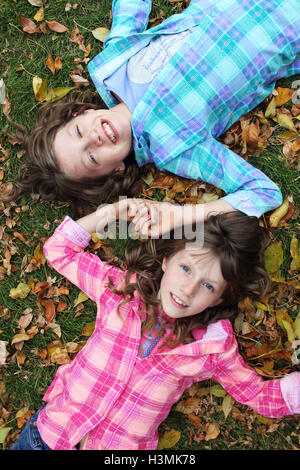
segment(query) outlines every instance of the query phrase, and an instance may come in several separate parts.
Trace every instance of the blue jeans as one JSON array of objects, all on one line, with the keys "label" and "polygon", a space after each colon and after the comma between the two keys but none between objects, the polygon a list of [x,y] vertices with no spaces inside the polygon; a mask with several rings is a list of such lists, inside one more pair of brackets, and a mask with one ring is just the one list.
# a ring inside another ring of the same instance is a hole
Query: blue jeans
[{"label": "blue jeans", "polygon": [[42,408],[38,412],[29,419],[23,428],[20,434],[18,440],[14,444],[10,450],[51,450],[43,441],[39,433],[37,426],[37,421],[38,415]]}]

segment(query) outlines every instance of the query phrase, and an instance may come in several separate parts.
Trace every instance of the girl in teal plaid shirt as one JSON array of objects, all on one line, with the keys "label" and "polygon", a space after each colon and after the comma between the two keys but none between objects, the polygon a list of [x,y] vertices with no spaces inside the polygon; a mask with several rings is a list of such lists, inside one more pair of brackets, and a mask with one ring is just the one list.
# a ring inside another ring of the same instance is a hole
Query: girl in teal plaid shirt
[{"label": "girl in teal plaid shirt", "polygon": [[17,136],[28,151],[30,162],[27,172],[16,185],[15,195],[26,188],[40,193],[43,198],[69,200],[75,205],[96,206],[101,202],[114,200],[120,194],[135,195],[140,187],[140,167],[154,162],[158,168],[185,177],[205,181],[223,190],[228,194],[207,208],[220,212],[236,210],[258,217],[281,204],[282,198],[279,188],[261,172],[253,167],[217,140],[241,115],[251,110],[273,91],[276,80],[300,73],[300,10],[298,0],[209,0],[205,1],[193,0],[182,13],[173,15],[155,27],[147,29],[152,0],[114,0],[112,4],[113,22],[103,50],[88,65],[89,72],[100,96],[91,102],[84,95],[72,94],[65,101],[48,104],[44,107],[35,130],[29,135],[22,126]]}]

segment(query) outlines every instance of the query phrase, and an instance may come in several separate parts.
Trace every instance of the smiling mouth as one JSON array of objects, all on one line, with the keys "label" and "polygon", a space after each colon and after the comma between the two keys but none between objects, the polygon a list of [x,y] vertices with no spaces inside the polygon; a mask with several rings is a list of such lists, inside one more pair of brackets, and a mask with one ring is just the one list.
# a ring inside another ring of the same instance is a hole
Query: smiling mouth
[{"label": "smiling mouth", "polygon": [[116,144],[118,139],[118,135],[115,129],[106,121],[102,121],[101,124],[105,134],[110,141],[114,144]]},{"label": "smiling mouth", "polygon": [[187,308],[188,306],[189,305],[185,304],[184,303],[179,297],[178,298],[175,294],[171,293],[170,292],[170,296],[173,303],[179,308]]}]

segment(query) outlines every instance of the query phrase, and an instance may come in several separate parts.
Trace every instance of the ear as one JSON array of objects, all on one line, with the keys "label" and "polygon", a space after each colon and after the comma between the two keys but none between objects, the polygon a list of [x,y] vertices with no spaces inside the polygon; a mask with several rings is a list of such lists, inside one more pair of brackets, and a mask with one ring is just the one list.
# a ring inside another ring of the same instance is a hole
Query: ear
[{"label": "ear", "polygon": [[167,265],[167,258],[165,257],[164,256],[162,264],[162,268],[163,272],[165,272]]},{"label": "ear", "polygon": [[121,162],[117,168],[116,167],[114,171],[116,172],[118,171],[120,172],[124,172],[125,170],[125,166],[124,162]]}]

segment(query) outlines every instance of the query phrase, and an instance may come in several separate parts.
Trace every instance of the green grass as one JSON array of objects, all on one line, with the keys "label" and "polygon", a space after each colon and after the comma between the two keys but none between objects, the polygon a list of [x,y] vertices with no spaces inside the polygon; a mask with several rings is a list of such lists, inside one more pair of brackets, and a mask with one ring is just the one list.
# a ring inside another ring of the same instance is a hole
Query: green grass
[{"label": "green grass", "polygon": [[[45,264],[35,271],[26,274],[21,265],[27,255],[27,266],[36,246],[52,233],[64,216],[71,213],[68,204],[33,201],[28,194],[12,205],[2,207],[1,226],[8,238],[0,238],[0,267],[3,266],[4,249],[12,244],[18,249],[10,260],[19,270],[0,280],[0,341],[7,341],[9,354],[6,365],[0,367],[0,383],[5,382],[6,389],[0,397],[0,426],[6,426],[4,409],[8,412],[7,425],[17,431],[16,413],[27,405],[32,412],[41,406],[43,395],[50,384],[58,366],[47,363],[36,354],[58,338],[52,329],[39,328],[39,333],[25,343],[22,349],[26,356],[25,363],[19,367],[16,361],[16,349],[11,344],[13,336],[20,331],[17,323],[25,309],[32,308],[33,318],[32,325],[37,322],[40,312],[37,302],[37,294],[30,294],[24,299],[15,300],[9,297],[10,289],[17,286],[18,282],[43,281],[51,277],[55,286],[67,285],[64,279]],[[83,52],[78,49],[78,45],[70,42],[68,33],[60,34],[52,32],[30,35],[23,32],[19,24],[19,16],[32,18],[38,9],[25,0],[1,2],[0,15],[0,78],[4,79],[11,105],[10,118],[31,128],[38,108],[32,89],[32,78],[36,75],[44,80],[48,78],[50,88],[74,85],[69,76],[74,67],[74,58],[83,57]],[[173,410],[160,428],[161,433],[169,429],[181,430],[181,437],[174,449],[286,449],[294,446],[299,447],[299,417],[288,417],[278,421],[278,429],[270,433],[267,426],[258,421],[253,412],[246,407],[235,403],[235,407],[245,415],[245,422],[231,416],[225,420],[221,408],[222,400],[211,396],[203,409],[203,423],[219,423],[221,434],[214,440],[208,441],[191,439],[191,432],[197,436],[200,432],[183,414]],[[66,0],[50,0],[45,9],[45,19],[61,22],[72,31],[76,24],[84,38],[84,45],[91,44],[91,59],[102,49],[102,44],[93,37],[91,30],[104,25],[110,26],[110,14],[111,0],[101,0],[77,1],[77,8],[65,13]],[[284,197],[293,195],[295,203],[299,204],[300,196],[299,173],[296,168],[288,164],[282,152],[282,146],[270,146],[258,157],[250,157],[249,161],[263,171],[281,187]],[[84,326],[95,319],[95,305],[89,300],[83,303],[83,313],[75,318],[77,310],[73,305],[79,291],[69,285],[71,295],[59,297],[67,303],[66,310],[56,316],[55,321],[60,325],[62,334],[61,339],[63,343],[87,339],[80,334]],[[11,145],[5,137],[7,121],[1,110],[0,123],[0,143],[5,150],[10,149],[10,159],[1,163],[4,173],[4,182],[14,180],[18,172],[27,165],[25,157],[17,158],[18,146]],[[282,240],[285,254],[284,273],[289,273],[289,245],[292,234],[297,232],[298,217],[290,223],[288,228],[281,228],[273,231],[274,239]],[[166,16],[178,12],[178,4],[172,4],[167,0],[158,0],[153,2],[152,18],[160,16],[162,9]],[[54,77],[44,63],[49,53],[54,57],[61,56],[63,67]],[[125,242],[119,240],[108,242],[116,255],[123,259]],[[26,244],[15,237],[14,232],[22,233],[25,238]],[[14,227],[7,226],[9,218],[16,222]],[[6,444],[10,448],[13,439]],[[83,75],[88,76],[85,68]]]}]

